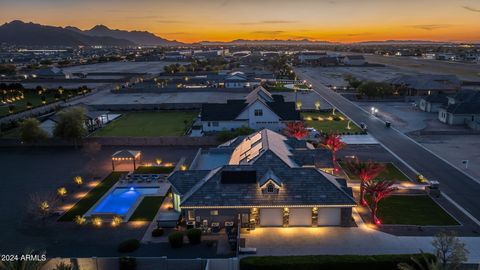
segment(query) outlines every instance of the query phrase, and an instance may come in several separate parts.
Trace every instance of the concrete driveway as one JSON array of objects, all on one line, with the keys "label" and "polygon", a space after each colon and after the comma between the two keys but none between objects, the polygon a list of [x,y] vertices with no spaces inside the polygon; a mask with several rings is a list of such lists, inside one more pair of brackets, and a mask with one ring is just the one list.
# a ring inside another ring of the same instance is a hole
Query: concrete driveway
[{"label": "concrete driveway", "polygon": [[[241,237],[246,239],[246,247],[257,247],[257,255],[264,256],[305,255],[336,254],[352,254],[363,255],[386,254],[398,254],[417,253],[421,250],[428,252],[432,252],[431,242],[433,237],[399,237],[374,230],[362,222],[358,214],[354,212],[354,219],[359,226],[350,228],[332,227],[322,227],[314,228],[310,227],[282,228],[258,228],[247,234],[242,234]],[[470,252],[469,257],[469,263],[480,263],[480,237],[461,237],[461,241],[465,243]]]}]

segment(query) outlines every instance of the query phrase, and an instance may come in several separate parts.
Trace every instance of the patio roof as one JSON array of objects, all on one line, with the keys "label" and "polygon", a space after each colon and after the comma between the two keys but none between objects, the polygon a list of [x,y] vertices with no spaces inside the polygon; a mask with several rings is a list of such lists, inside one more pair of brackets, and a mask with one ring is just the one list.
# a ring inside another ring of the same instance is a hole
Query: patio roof
[{"label": "patio roof", "polygon": [[141,151],[135,150],[122,150],[115,152],[112,156],[112,160],[130,159],[134,159],[138,158],[141,154]]}]

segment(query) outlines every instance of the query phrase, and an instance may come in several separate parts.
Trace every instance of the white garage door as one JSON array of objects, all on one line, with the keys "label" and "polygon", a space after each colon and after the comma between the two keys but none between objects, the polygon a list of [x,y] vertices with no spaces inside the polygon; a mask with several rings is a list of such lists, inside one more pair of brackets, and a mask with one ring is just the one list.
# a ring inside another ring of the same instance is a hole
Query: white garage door
[{"label": "white garage door", "polygon": [[341,215],[340,208],[319,208],[318,217],[318,225],[321,226],[325,226],[340,225],[341,219]]},{"label": "white garage door", "polygon": [[311,226],[312,224],[312,209],[310,208],[290,208],[289,211],[289,226]]},{"label": "white garage door", "polygon": [[283,209],[279,208],[274,208],[270,209],[260,209],[260,225],[263,226],[282,226],[283,224]]}]

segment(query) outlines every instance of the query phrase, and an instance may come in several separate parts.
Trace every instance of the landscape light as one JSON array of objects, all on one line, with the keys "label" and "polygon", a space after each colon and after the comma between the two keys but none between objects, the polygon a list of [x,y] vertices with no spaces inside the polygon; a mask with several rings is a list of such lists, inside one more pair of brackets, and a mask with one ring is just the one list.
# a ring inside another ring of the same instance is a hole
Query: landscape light
[{"label": "landscape light", "polygon": [[157,165],[160,165],[162,162],[162,160],[158,158],[155,160],[155,161]]},{"label": "landscape light", "polygon": [[122,217],[118,216],[114,216],[111,223],[112,227],[116,227],[120,225],[121,224],[123,220],[122,221]]}]

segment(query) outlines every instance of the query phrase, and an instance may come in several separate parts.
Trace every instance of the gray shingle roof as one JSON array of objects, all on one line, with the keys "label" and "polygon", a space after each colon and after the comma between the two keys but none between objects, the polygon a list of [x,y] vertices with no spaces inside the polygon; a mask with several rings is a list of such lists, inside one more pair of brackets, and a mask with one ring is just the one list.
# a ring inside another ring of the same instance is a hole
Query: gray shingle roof
[{"label": "gray shingle roof", "polygon": [[177,192],[183,195],[187,193],[196,183],[207,175],[210,171],[208,170],[194,170],[190,171],[176,171],[171,175],[170,175],[168,179]]},{"label": "gray shingle roof", "polygon": [[[264,206],[303,205],[335,205],[350,206],[355,204],[355,200],[347,192],[333,177],[328,177],[324,174],[313,168],[290,168],[272,153],[266,153],[256,161],[254,165],[248,166],[233,166],[227,165],[214,174],[193,192],[182,199],[181,207],[204,207],[227,206],[233,207],[237,206],[242,207]],[[263,194],[257,183],[233,184],[225,184],[221,182],[221,170],[256,170],[258,181],[270,170],[279,178],[282,180],[282,187],[278,194]]]}]

